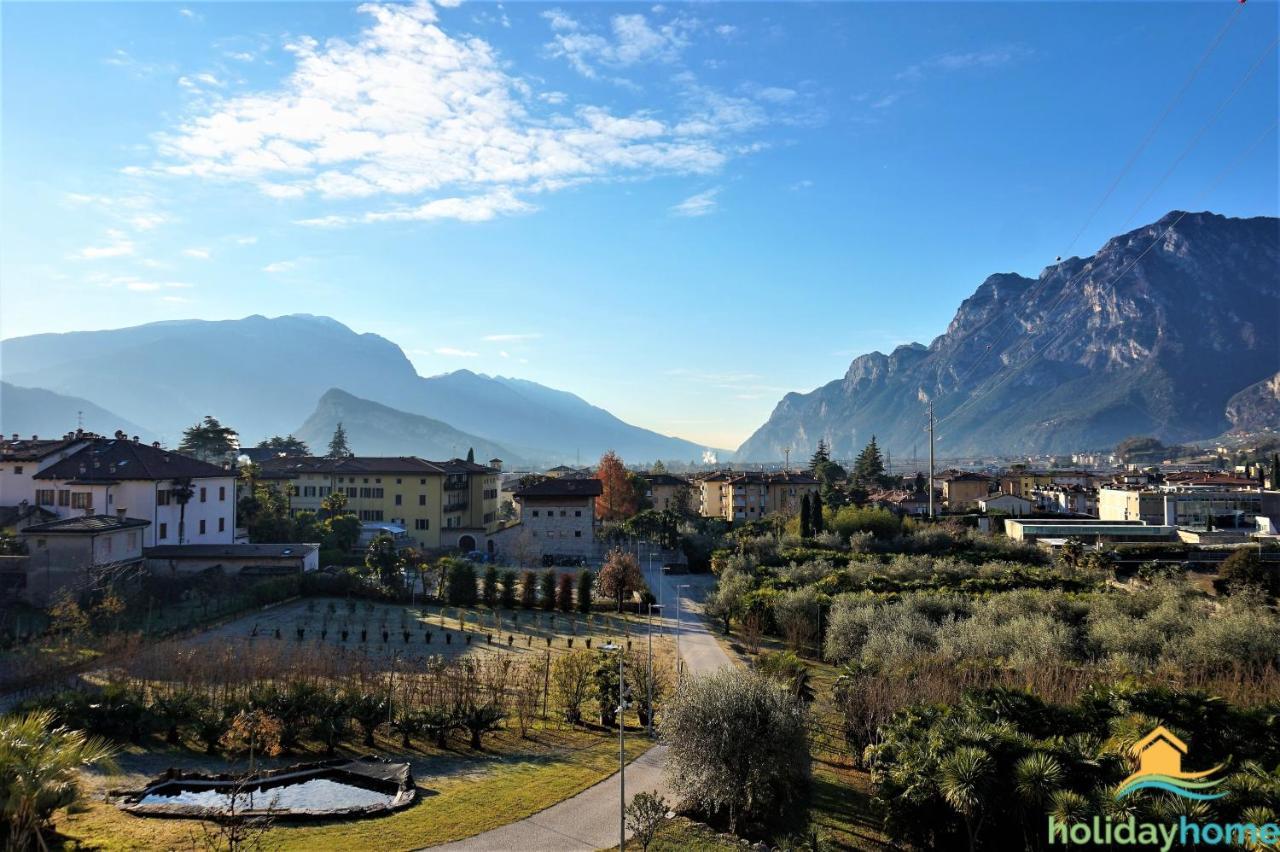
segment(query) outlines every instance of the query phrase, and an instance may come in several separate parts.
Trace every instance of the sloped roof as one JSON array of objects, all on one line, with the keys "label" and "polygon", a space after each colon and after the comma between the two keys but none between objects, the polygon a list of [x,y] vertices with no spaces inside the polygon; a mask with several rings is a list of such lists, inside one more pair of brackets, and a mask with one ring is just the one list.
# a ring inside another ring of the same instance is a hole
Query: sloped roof
[{"label": "sloped roof", "polygon": [[0,442],[0,461],[39,461],[79,442],[83,439],[70,438],[48,440],[32,439],[7,440]]},{"label": "sloped roof", "polygon": [[73,480],[84,482],[111,482],[131,480],[166,480],[178,478],[201,478],[234,476],[234,472],[177,452],[123,439],[96,439],[86,446],[34,475],[38,479]]},{"label": "sloped roof", "polygon": [[134,518],[120,518],[108,515],[91,515],[87,516],[72,517],[30,526],[23,530],[23,534],[93,534],[133,528],[142,528],[150,525],[151,521]]},{"label": "sloped roof", "polygon": [[602,484],[599,480],[592,478],[550,478],[517,490],[514,494],[515,498],[567,497],[592,497],[601,496],[603,489]]}]

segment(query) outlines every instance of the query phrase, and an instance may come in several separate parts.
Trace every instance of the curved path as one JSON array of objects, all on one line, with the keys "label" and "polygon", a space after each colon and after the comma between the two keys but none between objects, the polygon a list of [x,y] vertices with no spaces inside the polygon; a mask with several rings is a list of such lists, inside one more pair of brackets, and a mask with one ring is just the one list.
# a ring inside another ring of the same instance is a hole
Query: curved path
[{"label": "curved path", "polygon": [[[438,850],[484,852],[564,852],[568,850],[595,850],[616,847],[618,840],[620,795],[619,776],[615,774],[580,793],[525,819],[471,837],[433,848]],[[679,594],[681,615],[680,652],[687,674],[704,674],[732,664],[702,618],[700,600],[715,583],[710,575],[661,576],[659,571],[646,572],[650,588],[656,590],[664,609],[661,629],[668,633],[676,632],[676,601]],[[636,792],[656,790],[667,796],[670,792],[663,777],[667,748],[658,744],[626,767],[625,781],[628,800]],[[686,583],[690,588],[677,589]]]}]

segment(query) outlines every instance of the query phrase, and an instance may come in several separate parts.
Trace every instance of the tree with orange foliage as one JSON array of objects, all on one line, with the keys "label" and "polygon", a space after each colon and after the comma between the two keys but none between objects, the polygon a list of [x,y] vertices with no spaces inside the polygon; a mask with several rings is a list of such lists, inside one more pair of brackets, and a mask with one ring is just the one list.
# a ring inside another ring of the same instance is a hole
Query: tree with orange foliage
[{"label": "tree with orange foliage", "polygon": [[602,485],[602,493],[596,502],[596,515],[598,519],[606,521],[619,521],[630,517],[638,511],[637,495],[629,473],[621,460],[611,449],[601,457],[595,475]]}]

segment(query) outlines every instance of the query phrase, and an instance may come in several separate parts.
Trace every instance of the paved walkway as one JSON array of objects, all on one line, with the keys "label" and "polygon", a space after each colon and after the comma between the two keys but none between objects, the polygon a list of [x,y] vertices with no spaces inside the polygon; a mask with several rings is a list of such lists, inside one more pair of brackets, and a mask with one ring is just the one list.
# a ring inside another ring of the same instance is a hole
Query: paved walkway
[{"label": "paved walkway", "polygon": [[[587,790],[525,819],[472,837],[434,848],[440,850],[478,852],[573,852],[614,847],[618,844],[620,799],[619,774],[615,774]],[[672,635],[676,630],[676,602],[678,596],[680,613],[679,643],[687,674],[704,674],[732,664],[702,618],[700,601],[714,584],[714,578],[707,575],[682,575],[663,577],[656,571],[646,572],[648,582],[663,604],[662,630]],[[626,794],[628,799],[637,792],[655,790],[669,797],[670,793],[663,777],[667,748],[658,744],[627,766],[625,773]]]}]

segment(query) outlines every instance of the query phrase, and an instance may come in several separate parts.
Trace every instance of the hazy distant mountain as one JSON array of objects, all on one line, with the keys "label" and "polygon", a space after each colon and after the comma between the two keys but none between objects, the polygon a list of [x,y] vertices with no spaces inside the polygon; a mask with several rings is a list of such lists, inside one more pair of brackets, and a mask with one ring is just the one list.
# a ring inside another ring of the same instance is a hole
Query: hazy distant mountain
[{"label": "hazy distant mountain", "polygon": [[[824,437],[841,457],[856,453],[872,435],[896,455],[925,447],[926,400],[935,399],[939,451],[952,454],[1052,452],[1109,447],[1130,434],[1153,435],[1170,443],[1221,434],[1229,427],[1227,407],[1234,394],[1274,375],[1280,360],[1280,219],[1265,217],[1243,219],[1172,212],[1158,222],[1109,240],[1093,257],[1068,259],[1045,269],[1037,281],[1014,274],[992,275],[961,305],[946,332],[928,346],[906,345],[887,355],[876,352],[855,359],[844,377],[810,392],[785,395],[768,420],[737,450],[739,460],[780,460],[788,447],[794,458],[808,453]],[[1264,410],[1241,399],[1235,408],[1258,414]]]},{"label": "hazy distant mountain", "polygon": [[342,422],[352,449],[357,455],[396,456],[412,455],[434,460],[465,457],[469,449],[474,449],[476,460],[482,463],[498,457],[509,466],[522,464],[524,460],[510,450],[488,440],[466,433],[438,420],[397,410],[356,396],[339,389],[331,389],[321,397],[315,409],[303,424],[292,430],[292,434],[305,441],[315,454],[324,454],[338,422]]},{"label": "hazy distant mountain", "polygon": [[25,438],[37,435],[43,438],[57,437],[75,429],[82,424],[85,430],[110,435],[119,429],[148,442],[155,440],[151,432],[85,399],[57,394],[40,388],[19,387],[6,382],[0,382],[0,435],[18,434]]},{"label": "hazy distant mountain", "polygon": [[[593,460],[608,448],[633,461],[700,458],[703,446],[633,426],[573,395],[526,381],[483,376],[465,370],[426,378],[420,377],[399,347],[376,334],[358,334],[331,318],[302,315],[269,318],[254,315],[240,320],[163,322],[118,330],[34,335],[0,342],[0,366],[6,381],[91,398],[109,388],[112,408],[176,443],[182,429],[210,413],[238,430],[246,443],[295,429],[331,387],[406,413],[430,417],[470,434],[482,436],[525,458],[537,461]],[[74,420],[58,431],[75,427]]]}]

